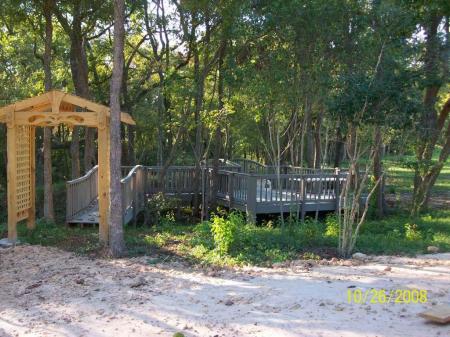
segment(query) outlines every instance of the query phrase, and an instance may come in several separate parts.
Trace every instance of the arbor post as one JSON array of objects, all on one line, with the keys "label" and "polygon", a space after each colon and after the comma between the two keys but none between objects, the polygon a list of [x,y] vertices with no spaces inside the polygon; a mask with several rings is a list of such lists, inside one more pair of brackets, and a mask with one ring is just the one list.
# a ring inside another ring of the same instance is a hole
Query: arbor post
[{"label": "arbor post", "polygon": [[109,212],[110,198],[109,194],[110,184],[110,153],[109,130],[106,113],[102,113],[99,117],[98,138],[98,191],[99,213],[99,237],[100,241],[106,244],[109,242]]},{"label": "arbor post", "polygon": [[36,212],[36,197],[35,192],[36,188],[35,184],[36,166],[36,148],[35,131],[35,127],[30,127],[30,157],[29,155],[30,165],[30,207],[28,211],[27,226],[28,229],[34,229],[36,226],[35,222]]},{"label": "arbor post", "polygon": [[258,179],[254,176],[248,176],[247,181],[247,197],[246,212],[247,222],[250,223],[256,223],[256,190],[257,186],[256,179]]},{"label": "arbor post", "polygon": [[7,124],[7,176],[8,218],[8,239],[14,242],[17,238],[17,217],[16,196],[17,188],[16,182],[17,178],[16,141],[16,128],[13,122]]}]

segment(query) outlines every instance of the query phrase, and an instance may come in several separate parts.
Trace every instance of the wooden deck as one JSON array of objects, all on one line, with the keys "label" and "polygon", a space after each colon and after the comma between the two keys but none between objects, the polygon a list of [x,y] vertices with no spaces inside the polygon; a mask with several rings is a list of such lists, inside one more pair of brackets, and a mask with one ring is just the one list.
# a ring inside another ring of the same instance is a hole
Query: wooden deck
[{"label": "wooden deck", "polygon": [[[335,211],[339,208],[339,196],[346,179],[346,173],[335,169],[316,170],[285,166],[280,169],[281,174],[275,174],[275,168],[250,161],[242,161],[234,163],[224,163],[220,168],[218,176],[216,199],[217,203],[230,209],[245,211],[249,221],[255,221],[257,214],[265,214],[294,213],[303,219],[308,212]],[[161,167],[139,165],[134,167],[123,167],[123,173],[122,186],[124,223],[135,220],[138,213],[143,210],[145,199],[159,192],[190,203],[197,192],[205,208],[211,200],[213,193],[212,169],[205,167],[201,169],[201,176],[196,177],[197,172],[195,166],[177,166],[169,167],[163,177]],[[82,177],[67,183],[67,223],[98,223],[97,184],[97,172],[95,168]],[[193,181],[200,181],[198,188],[194,186]]]}]

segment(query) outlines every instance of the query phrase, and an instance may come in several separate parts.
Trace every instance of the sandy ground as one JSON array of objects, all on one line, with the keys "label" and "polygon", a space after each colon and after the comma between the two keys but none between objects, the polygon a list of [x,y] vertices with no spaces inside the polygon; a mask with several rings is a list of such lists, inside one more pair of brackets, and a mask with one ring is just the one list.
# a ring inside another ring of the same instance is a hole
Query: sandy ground
[{"label": "sandy ground", "polygon": [[[336,261],[325,266],[303,261],[271,269],[247,268],[236,270],[206,270],[190,267],[178,262],[150,265],[146,257],[117,260],[90,259],[55,249],[36,246],[21,246],[0,250],[0,336],[171,336],[179,330],[186,336],[347,336],[450,336],[450,325],[439,325],[426,322],[416,314],[436,304],[450,304],[450,254],[429,255],[416,258],[375,257],[364,263]],[[428,304],[348,304],[347,290],[362,289],[423,289],[428,291]]]}]

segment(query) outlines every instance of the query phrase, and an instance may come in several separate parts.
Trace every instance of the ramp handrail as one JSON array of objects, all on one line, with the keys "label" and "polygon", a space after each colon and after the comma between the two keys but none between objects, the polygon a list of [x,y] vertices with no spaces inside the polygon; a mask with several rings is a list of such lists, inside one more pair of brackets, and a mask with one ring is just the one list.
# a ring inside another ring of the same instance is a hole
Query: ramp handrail
[{"label": "ramp handrail", "polygon": [[145,205],[145,194],[146,176],[144,166],[140,165],[135,165],[129,172],[127,176],[121,179],[122,195],[122,205],[123,223],[125,224],[132,220],[136,221],[137,214],[144,209]]},{"label": "ramp handrail", "polygon": [[98,196],[98,165],[96,165],[83,176],[66,182],[67,197],[66,198],[66,220],[70,219],[76,214],[90,205]]}]

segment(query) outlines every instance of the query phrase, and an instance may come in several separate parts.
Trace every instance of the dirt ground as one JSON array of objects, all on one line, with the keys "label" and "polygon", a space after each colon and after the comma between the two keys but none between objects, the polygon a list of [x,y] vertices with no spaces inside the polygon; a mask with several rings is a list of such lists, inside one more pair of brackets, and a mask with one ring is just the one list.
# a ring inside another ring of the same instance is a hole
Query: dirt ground
[{"label": "dirt ground", "polygon": [[[319,263],[300,261],[274,268],[245,268],[234,270],[216,270],[197,268],[174,262],[151,265],[146,257],[119,260],[91,259],[56,249],[37,246],[19,246],[14,248],[0,249],[0,336],[172,336],[176,331],[188,336],[361,336],[450,336],[450,325],[439,325],[425,322],[418,313],[437,304],[450,304],[450,254],[427,255],[414,258],[386,257],[374,257],[365,262],[337,261]],[[424,304],[348,304],[347,290],[370,290],[370,288],[391,290],[400,289],[420,289],[428,291],[428,302]]]}]

